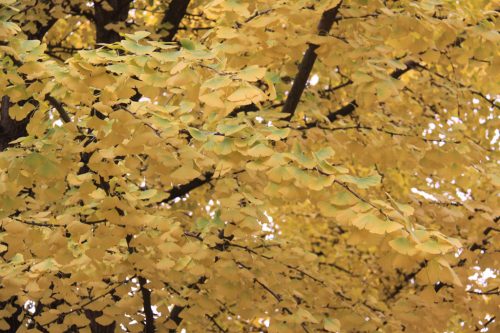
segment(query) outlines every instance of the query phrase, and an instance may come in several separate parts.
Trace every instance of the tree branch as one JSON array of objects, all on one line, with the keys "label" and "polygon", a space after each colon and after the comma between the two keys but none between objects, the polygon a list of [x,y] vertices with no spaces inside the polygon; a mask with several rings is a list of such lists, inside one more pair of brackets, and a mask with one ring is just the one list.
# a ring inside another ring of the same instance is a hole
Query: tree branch
[{"label": "tree branch", "polygon": [[152,309],[151,298],[151,291],[145,287],[147,280],[143,277],[139,275],[138,279],[140,287],[143,300],[143,305],[145,317],[145,322],[144,333],[154,333],[155,331],[154,321],[154,317]]},{"label": "tree branch", "polygon": [[[282,112],[289,115],[283,120],[290,121],[294,114],[306,85],[308,79],[317,57],[315,51],[320,45],[309,43],[308,49],[304,55],[301,63],[299,66],[299,70],[295,78],[291,89],[289,93],[284,106]],[[343,1],[341,0],[336,6],[324,12],[318,26],[318,35],[323,36],[327,35],[331,28],[335,20]]]},{"label": "tree branch", "polygon": [[[180,316],[181,313],[185,307],[184,306],[174,305],[167,320],[172,320],[178,327],[182,321],[182,319]],[[175,329],[169,329],[169,333],[175,333],[178,331]]]},{"label": "tree branch", "polygon": [[412,272],[409,273],[404,275],[404,280],[397,285],[395,287],[393,291],[389,293],[385,300],[386,302],[395,298],[412,279],[414,279],[417,274],[427,266],[427,260],[425,260],[419,263],[419,267]]},{"label": "tree branch", "polygon": [[163,200],[162,203],[167,203],[171,201],[176,198],[185,196],[187,194],[191,191],[211,181],[214,174],[213,172],[208,172],[204,174],[205,179],[196,178],[185,184],[180,185],[171,189],[169,192],[169,197]]},{"label": "tree branch", "polygon": [[280,295],[272,290],[267,286],[256,278],[254,278],[254,282],[258,284],[265,290],[271,294],[277,301],[278,303],[282,301],[283,300],[281,296],[282,295]]},{"label": "tree branch", "polygon": [[[358,106],[356,100],[352,100],[347,104],[335,111],[331,112],[327,115],[328,121],[332,122],[336,120],[342,116],[346,116],[352,113]],[[399,69],[394,71],[389,75],[394,79],[398,79],[410,70],[416,68],[418,65],[418,63],[414,61],[408,61],[405,63],[406,67],[405,69]]]},{"label": "tree branch", "polygon": [[206,316],[217,328],[220,332],[225,333],[228,331],[226,330],[222,327],[220,325],[215,319],[215,316],[211,316],[207,314],[206,315]]},{"label": "tree branch", "polygon": [[121,37],[117,31],[113,29],[110,30],[106,27],[110,24],[115,24],[127,21],[128,13],[132,0],[106,0],[107,3],[113,10],[108,10],[103,7],[104,1],[94,1],[94,20],[96,31],[96,43],[113,43],[121,40]]},{"label": "tree branch", "polygon": [[172,42],[179,29],[180,24],[183,18],[186,14],[188,6],[189,6],[190,0],[172,0],[169,5],[168,9],[163,17],[162,24],[166,24],[170,26],[167,28],[168,34],[161,39],[164,42]]},{"label": "tree branch", "polygon": [[53,97],[48,94],[47,94],[45,98],[57,111],[59,114],[62,120],[66,123],[70,123],[71,121],[71,119],[68,114],[65,110],[61,103],[58,101]]},{"label": "tree branch", "polygon": [[10,103],[10,99],[8,95],[3,95],[1,102],[0,125],[0,152],[6,149],[9,143],[19,138],[27,135],[26,126],[30,119],[31,113],[26,117],[22,120],[18,121],[10,117],[9,113]]}]

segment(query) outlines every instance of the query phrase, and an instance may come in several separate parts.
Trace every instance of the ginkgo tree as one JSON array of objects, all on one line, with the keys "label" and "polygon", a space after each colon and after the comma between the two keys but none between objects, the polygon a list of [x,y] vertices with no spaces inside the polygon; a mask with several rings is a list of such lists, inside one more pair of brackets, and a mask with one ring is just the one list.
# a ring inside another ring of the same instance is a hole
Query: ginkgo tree
[{"label": "ginkgo tree", "polygon": [[500,75],[498,1],[404,0],[170,0],[0,0],[0,332],[482,332],[498,330],[499,300],[499,199],[500,172],[498,164]]}]

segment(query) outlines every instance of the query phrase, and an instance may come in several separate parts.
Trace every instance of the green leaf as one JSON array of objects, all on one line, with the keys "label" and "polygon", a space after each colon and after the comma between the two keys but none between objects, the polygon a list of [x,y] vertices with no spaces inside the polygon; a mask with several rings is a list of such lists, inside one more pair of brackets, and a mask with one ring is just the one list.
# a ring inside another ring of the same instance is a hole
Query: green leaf
[{"label": "green leaf", "polygon": [[116,63],[114,64],[113,64],[106,66],[106,69],[113,73],[120,74],[122,74],[130,72],[130,67],[128,64],[124,63]]},{"label": "green leaf", "polygon": [[188,39],[181,39],[180,42],[182,47],[188,50],[195,50],[195,43],[192,41]]},{"label": "green leaf", "polygon": [[189,126],[188,131],[193,138],[198,141],[204,142],[207,140],[208,136],[203,132],[195,128]]},{"label": "green leaf", "polygon": [[271,140],[278,141],[284,139],[288,136],[291,131],[289,128],[277,128],[272,126],[267,129],[267,130],[271,133],[267,135],[266,138]]},{"label": "green leaf", "polygon": [[381,234],[390,233],[401,229],[404,227],[400,224],[389,220],[383,220],[374,215],[370,213],[366,213],[368,214],[363,214],[354,219],[352,223],[356,226],[361,229],[365,229],[373,233],[377,234]]},{"label": "green leaf", "polygon": [[123,47],[126,50],[132,53],[134,53],[138,55],[143,55],[152,53],[155,49],[153,46],[140,44],[134,41],[128,40],[122,40],[120,43]]},{"label": "green leaf", "polygon": [[209,226],[210,222],[211,221],[203,217],[200,218],[198,218],[195,223],[196,225],[196,229],[200,231],[205,231],[205,229]]},{"label": "green leaf", "polygon": [[219,210],[217,210],[214,215],[213,222],[214,225],[218,228],[223,228],[225,224],[224,223],[221,219],[220,217],[221,215],[221,211]]},{"label": "green leaf", "polygon": [[399,237],[389,241],[389,245],[398,252],[402,254],[409,255],[413,255],[417,252],[414,246],[407,237]]},{"label": "green leaf", "polygon": [[20,44],[20,51],[25,52],[29,52],[33,50],[38,47],[41,43],[39,40],[22,40]]},{"label": "green leaf", "polygon": [[339,175],[337,178],[338,180],[343,182],[355,184],[358,188],[362,189],[366,189],[366,188],[378,185],[381,181],[381,176],[378,174],[373,174],[375,175],[364,177],[357,177],[349,175]]},{"label": "green leaf", "polygon": [[215,89],[219,89],[227,86],[232,83],[232,81],[229,77],[225,76],[216,76],[204,82],[201,87],[203,89],[209,88],[215,90]]},{"label": "green leaf", "polygon": [[269,156],[273,154],[274,152],[274,150],[261,143],[259,143],[247,151],[247,154],[254,157],[260,157]]},{"label": "green leaf", "polygon": [[38,153],[32,153],[26,157],[25,162],[29,167],[35,170],[40,176],[48,178],[54,178],[61,173],[60,171],[57,164],[56,164],[46,157]]},{"label": "green leaf", "polygon": [[48,272],[52,270],[56,265],[53,259],[52,258],[48,258],[32,266],[31,269],[32,272]]},{"label": "green leaf", "polygon": [[431,238],[431,239],[416,245],[416,249],[420,250],[421,251],[433,254],[439,254],[448,252],[452,247],[451,245],[441,243]]},{"label": "green leaf", "polygon": [[323,327],[326,331],[331,332],[336,332],[340,331],[341,324],[339,320],[338,319],[328,318],[330,317],[326,318],[325,317]]},{"label": "green leaf", "polygon": [[318,161],[322,161],[332,157],[335,155],[335,151],[330,147],[325,147],[313,153],[317,159]]},{"label": "green leaf", "polygon": [[226,135],[230,136],[246,128],[248,126],[245,124],[233,124],[235,125],[229,124],[219,124],[217,127],[217,131]]},{"label": "green leaf", "polygon": [[251,66],[247,67],[236,74],[237,78],[245,81],[254,82],[258,80],[263,78],[266,72],[266,69],[258,66],[252,65],[254,66]]},{"label": "green leaf", "polygon": [[138,197],[139,199],[144,200],[149,199],[153,197],[157,194],[157,190],[155,189],[150,189],[148,190],[140,191]]},{"label": "green leaf", "polygon": [[142,39],[150,35],[152,33],[145,31],[137,31],[132,34],[125,34],[126,37],[133,40],[137,42]]},{"label": "green leaf", "polygon": [[300,165],[305,168],[310,169],[314,168],[315,167],[317,163],[315,159],[307,156],[306,155],[303,151],[299,144],[295,144],[292,151],[292,158]]},{"label": "green leaf", "polygon": [[359,201],[354,195],[347,191],[337,191],[331,198],[330,202],[335,205],[338,206],[345,206],[352,205],[358,202]]},{"label": "green leaf", "polygon": [[239,88],[226,98],[230,101],[249,104],[252,102],[260,100],[262,96],[263,95],[261,90],[255,87],[251,86],[245,86]]}]

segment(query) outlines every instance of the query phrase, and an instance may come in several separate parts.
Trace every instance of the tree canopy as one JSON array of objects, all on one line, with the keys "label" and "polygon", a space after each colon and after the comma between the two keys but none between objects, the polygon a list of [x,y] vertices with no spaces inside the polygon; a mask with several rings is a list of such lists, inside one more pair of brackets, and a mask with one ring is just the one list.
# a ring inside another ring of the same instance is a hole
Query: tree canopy
[{"label": "tree canopy", "polygon": [[403,0],[168,0],[0,0],[0,332],[23,332],[482,332],[498,330],[499,300],[499,112],[499,1]]}]

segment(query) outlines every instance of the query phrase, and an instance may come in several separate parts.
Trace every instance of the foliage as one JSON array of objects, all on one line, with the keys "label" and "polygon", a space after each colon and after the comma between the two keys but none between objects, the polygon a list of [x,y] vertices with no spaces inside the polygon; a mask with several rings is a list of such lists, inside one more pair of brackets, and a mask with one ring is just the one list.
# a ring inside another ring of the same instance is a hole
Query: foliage
[{"label": "foliage", "polygon": [[377,332],[463,332],[495,330],[499,308],[498,292],[499,214],[498,124],[499,62],[498,1],[265,0],[157,1],[0,0],[0,34],[2,115],[0,125],[0,330],[55,332],[181,332]]}]

